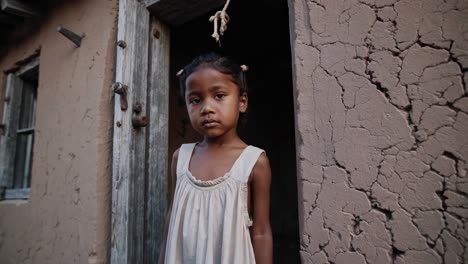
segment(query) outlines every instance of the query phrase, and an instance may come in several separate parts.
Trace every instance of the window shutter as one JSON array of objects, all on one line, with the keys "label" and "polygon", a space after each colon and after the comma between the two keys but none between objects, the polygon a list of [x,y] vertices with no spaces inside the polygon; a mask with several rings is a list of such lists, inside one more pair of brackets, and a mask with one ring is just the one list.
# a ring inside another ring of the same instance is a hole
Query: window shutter
[{"label": "window shutter", "polygon": [[13,172],[16,150],[16,141],[19,118],[22,93],[24,83],[20,78],[13,74],[9,74],[7,77],[7,82],[5,98],[7,99],[4,103],[4,109],[3,124],[5,125],[4,130],[4,134],[0,138],[0,189],[11,187],[13,178]]}]

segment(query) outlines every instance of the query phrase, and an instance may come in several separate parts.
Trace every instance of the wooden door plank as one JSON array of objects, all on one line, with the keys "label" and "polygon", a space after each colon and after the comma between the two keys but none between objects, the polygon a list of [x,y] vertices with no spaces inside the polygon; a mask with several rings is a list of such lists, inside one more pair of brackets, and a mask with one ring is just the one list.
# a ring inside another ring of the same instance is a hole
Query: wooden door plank
[{"label": "wooden door plank", "polygon": [[146,107],[148,59],[149,13],[144,3],[136,0],[120,0],[117,38],[128,43],[125,48],[117,47],[116,74],[116,81],[128,85],[128,100],[129,110],[121,111],[119,95],[115,94],[114,123],[121,123],[114,126],[113,151],[113,178],[112,193],[111,264],[143,263],[144,253],[144,234],[145,166],[145,142],[146,132],[144,128],[136,129],[132,127],[132,118],[134,114],[131,107],[137,102]]},{"label": "wooden door plank", "polygon": [[158,258],[165,220],[167,184],[168,150],[169,84],[170,35],[169,27],[153,16],[151,20],[150,53],[149,85],[148,86],[149,102],[148,152],[147,209],[146,220],[147,224],[146,237],[147,249],[145,263],[154,263]]}]

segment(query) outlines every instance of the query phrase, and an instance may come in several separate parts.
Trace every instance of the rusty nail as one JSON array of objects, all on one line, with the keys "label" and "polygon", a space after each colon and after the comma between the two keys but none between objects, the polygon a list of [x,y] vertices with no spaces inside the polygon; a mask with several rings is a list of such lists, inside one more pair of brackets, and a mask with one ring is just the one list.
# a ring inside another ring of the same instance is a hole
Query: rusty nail
[{"label": "rusty nail", "polygon": [[128,86],[125,85],[119,82],[115,82],[117,83],[112,84],[112,88],[113,92],[120,95],[121,110],[124,111],[126,111],[128,107],[127,95],[128,93]]},{"label": "rusty nail", "polygon": [[61,26],[58,26],[56,30],[64,36],[71,41],[78,47],[80,47],[81,43],[81,41],[84,36],[82,34],[81,36]]},{"label": "rusty nail", "polygon": [[147,125],[147,121],[146,116],[143,116],[139,117],[133,117],[132,120],[132,124],[134,128],[146,127],[145,126]]},{"label": "rusty nail", "polygon": [[117,82],[113,84],[112,87],[113,92],[119,94],[123,94],[124,90],[128,88],[127,86],[119,82]]},{"label": "rusty nail", "polygon": [[133,109],[134,113],[138,114],[142,112],[142,106],[140,102],[136,102],[133,107]]},{"label": "rusty nail", "polygon": [[126,42],[122,40],[119,40],[117,43],[118,46],[122,48],[126,48],[127,46]]},{"label": "rusty nail", "polygon": [[122,125],[120,121],[117,121],[116,123],[117,127],[121,127],[121,125]]},{"label": "rusty nail", "polygon": [[154,28],[153,31],[153,36],[158,39],[159,39],[160,35],[160,31],[156,28]]}]

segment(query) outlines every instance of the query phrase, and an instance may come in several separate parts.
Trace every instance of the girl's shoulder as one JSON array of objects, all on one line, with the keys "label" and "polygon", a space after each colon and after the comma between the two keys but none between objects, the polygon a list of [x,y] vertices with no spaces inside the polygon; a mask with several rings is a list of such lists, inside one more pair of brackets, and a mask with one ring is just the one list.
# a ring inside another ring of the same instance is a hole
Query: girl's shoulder
[{"label": "girl's shoulder", "polygon": [[186,151],[192,149],[190,148],[194,148],[198,143],[199,142],[194,142],[192,143],[184,143],[179,146],[179,148],[177,148],[174,152],[174,154]]},{"label": "girl's shoulder", "polygon": [[261,173],[262,173],[262,171],[270,168],[269,161],[265,151],[262,149],[258,147],[251,145],[250,145],[245,148],[243,152],[244,154],[244,165],[245,170],[244,172],[248,175],[255,174],[256,172]]},{"label": "girl's shoulder", "polygon": [[172,159],[176,161],[181,157],[179,156],[186,154],[187,152],[191,152],[191,151],[195,146],[198,143],[194,142],[196,143],[184,143],[182,144],[173,152]]},{"label": "girl's shoulder", "polygon": [[270,164],[269,159],[266,153],[262,149],[262,153],[259,156],[256,163],[255,162],[254,171],[256,167],[260,169],[265,168],[269,168],[270,166]]},{"label": "girl's shoulder", "polygon": [[263,149],[253,145],[248,145],[248,147],[255,149],[258,151],[261,151],[263,153],[267,152]]},{"label": "girl's shoulder", "polygon": [[268,166],[269,168],[269,160],[265,150],[261,148],[251,145],[249,145],[248,148],[250,148],[250,152],[254,154],[256,158],[256,162],[254,168],[254,169],[257,167],[261,167]]},{"label": "girl's shoulder", "polygon": [[198,142],[193,142],[191,143],[182,143],[179,147],[179,149],[185,146],[190,146],[195,145],[200,143]]},{"label": "girl's shoulder", "polygon": [[253,164],[249,177],[249,182],[255,181],[258,182],[268,182],[271,177],[271,171],[270,162],[268,157],[266,153],[262,149],[258,148],[257,149],[261,150]]}]

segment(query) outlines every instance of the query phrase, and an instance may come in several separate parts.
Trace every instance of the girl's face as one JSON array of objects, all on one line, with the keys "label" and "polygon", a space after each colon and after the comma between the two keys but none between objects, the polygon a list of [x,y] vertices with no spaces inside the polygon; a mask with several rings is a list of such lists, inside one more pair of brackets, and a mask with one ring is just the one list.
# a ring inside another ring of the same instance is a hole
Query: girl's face
[{"label": "girl's face", "polygon": [[237,124],[240,112],[245,112],[247,108],[247,94],[239,95],[239,88],[232,80],[230,76],[208,67],[199,69],[192,73],[186,80],[185,100],[191,123],[195,130],[204,136],[210,138],[216,138],[231,133],[236,133]]}]

